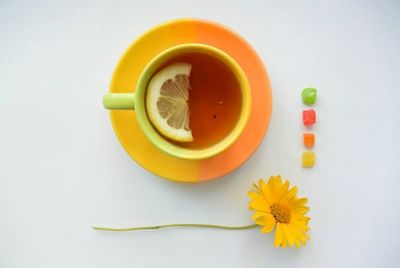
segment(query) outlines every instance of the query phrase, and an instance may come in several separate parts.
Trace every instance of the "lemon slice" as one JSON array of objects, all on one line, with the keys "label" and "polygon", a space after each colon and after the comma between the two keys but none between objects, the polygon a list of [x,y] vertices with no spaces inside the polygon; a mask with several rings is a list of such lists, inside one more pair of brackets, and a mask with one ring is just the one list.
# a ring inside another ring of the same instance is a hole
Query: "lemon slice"
[{"label": "lemon slice", "polygon": [[191,64],[185,63],[174,63],[161,70],[152,77],[148,85],[146,99],[147,110],[150,120],[156,129],[163,135],[175,141],[184,142],[188,142],[193,141],[192,131],[189,127],[189,107],[187,102],[189,98],[189,90],[190,86],[189,77],[191,69]]}]

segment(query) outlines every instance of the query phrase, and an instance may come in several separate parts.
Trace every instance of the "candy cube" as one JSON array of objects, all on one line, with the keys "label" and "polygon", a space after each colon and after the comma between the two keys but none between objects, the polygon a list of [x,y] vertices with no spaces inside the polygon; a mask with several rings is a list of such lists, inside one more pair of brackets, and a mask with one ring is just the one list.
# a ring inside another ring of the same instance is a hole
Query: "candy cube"
[{"label": "candy cube", "polygon": [[311,110],[304,110],[303,113],[303,124],[306,126],[312,125],[316,123],[316,111],[313,109],[309,109]]},{"label": "candy cube", "polygon": [[303,152],[302,159],[302,161],[303,167],[308,168],[313,167],[315,165],[315,161],[316,157],[314,152]]},{"label": "candy cube", "polygon": [[303,138],[304,146],[307,148],[312,148],[314,145],[315,141],[315,137],[313,133],[305,133],[303,134]]},{"label": "candy cube", "polygon": [[315,103],[316,101],[317,94],[317,90],[314,88],[304,88],[302,92],[302,99],[304,104],[311,105]]}]

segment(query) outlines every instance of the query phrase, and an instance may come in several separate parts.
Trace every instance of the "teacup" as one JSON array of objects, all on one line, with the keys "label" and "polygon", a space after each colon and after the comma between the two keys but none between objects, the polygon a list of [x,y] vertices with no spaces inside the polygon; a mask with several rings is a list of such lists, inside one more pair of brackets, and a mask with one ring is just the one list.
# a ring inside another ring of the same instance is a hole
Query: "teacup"
[{"label": "teacup", "polygon": [[[219,49],[209,45],[194,43],[186,43],[169,48],[156,55],[146,66],[138,78],[134,92],[130,93],[107,93],[103,99],[103,104],[106,109],[115,110],[133,110],[142,131],[153,144],[162,151],[174,157],[193,160],[209,158],[219,154],[231,146],[240,136],[247,124],[251,110],[251,92],[249,83],[245,74],[240,66],[231,56]],[[190,126],[193,132],[194,141],[190,143],[177,142],[169,139],[158,132],[149,119],[146,103],[146,93],[149,82],[155,73],[167,65],[176,61],[192,63],[192,71],[190,75],[191,88],[189,94]]]}]

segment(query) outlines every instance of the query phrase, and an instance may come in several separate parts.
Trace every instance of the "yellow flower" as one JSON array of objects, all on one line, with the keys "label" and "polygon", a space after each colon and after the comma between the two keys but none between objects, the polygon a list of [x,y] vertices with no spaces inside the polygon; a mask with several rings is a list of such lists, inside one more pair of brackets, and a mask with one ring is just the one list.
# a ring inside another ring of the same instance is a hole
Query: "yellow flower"
[{"label": "yellow flower", "polygon": [[289,189],[289,183],[287,180],[282,184],[281,176],[271,176],[267,184],[261,178],[258,185],[254,184],[255,188],[255,192],[248,192],[251,199],[249,208],[256,211],[252,217],[255,222],[262,227],[261,231],[264,233],[270,233],[276,225],[276,230],[274,242],[275,247],[281,246],[285,248],[287,244],[292,247],[295,245],[299,248],[301,244],[305,245],[306,241],[310,239],[307,233],[310,229],[308,225],[310,218],[304,215],[310,210],[305,205],[308,198],[297,198],[297,190],[296,186]]}]

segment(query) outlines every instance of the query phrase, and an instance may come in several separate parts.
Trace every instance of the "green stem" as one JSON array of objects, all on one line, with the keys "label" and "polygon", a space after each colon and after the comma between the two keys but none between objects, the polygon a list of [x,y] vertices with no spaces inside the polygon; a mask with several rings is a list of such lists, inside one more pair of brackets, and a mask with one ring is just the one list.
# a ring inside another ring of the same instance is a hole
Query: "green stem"
[{"label": "green stem", "polygon": [[160,229],[164,228],[177,227],[186,227],[207,228],[223,229],[230,230],[241,230],[254,228],[258,226],[257,224],[246,225],[242,226],[226,226],[222,225],[204,224],[169,224],[165,225],[147,226],[142,227],[122,228],[117,228],[99,227],[95,226],[91,227],[95,230],[104,231],[110,231],[121,232],[128,231],[147,230]]}]

